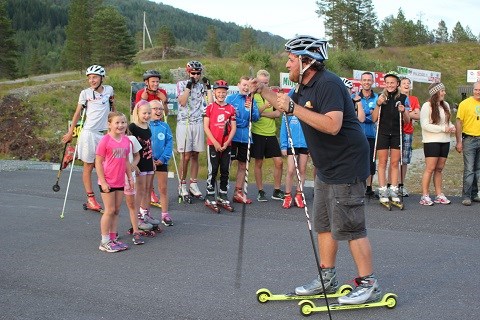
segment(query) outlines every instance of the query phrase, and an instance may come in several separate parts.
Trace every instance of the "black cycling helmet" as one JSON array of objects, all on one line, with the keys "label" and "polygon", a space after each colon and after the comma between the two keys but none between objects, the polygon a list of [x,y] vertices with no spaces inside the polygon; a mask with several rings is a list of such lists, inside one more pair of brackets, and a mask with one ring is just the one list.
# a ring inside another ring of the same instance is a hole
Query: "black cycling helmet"
[{"label": "black cycling helmet", "polygon": [[293,54],[301,56],[307,56],[318,61],[323,61],[328,59],[327,47],[328,43],[326,40],[319,39],[306,35],[300,35],[288,41],[285,45],[285,50]]},{"label": "black cycling helmet", "polygon": [[198,61],[191,61],[187,63],[186,68],[187,73],[190,73],[192,71],[202,71],[203,69],[203,68],[202,64]]},{"label": "black cycling helmet", "polygon": [[214,82],[213,89],[223,88],[228,90],[229,88],[228,83],[226,81],[222,80],[218,80]]},{"label": "black cycling helmet", "polygon": [[144,81],[147,80],[152,77],[159,77],[157,78],[161,79],[161,75],[158,71],[154,70],[147,70],[143,75],[143,79]]}]

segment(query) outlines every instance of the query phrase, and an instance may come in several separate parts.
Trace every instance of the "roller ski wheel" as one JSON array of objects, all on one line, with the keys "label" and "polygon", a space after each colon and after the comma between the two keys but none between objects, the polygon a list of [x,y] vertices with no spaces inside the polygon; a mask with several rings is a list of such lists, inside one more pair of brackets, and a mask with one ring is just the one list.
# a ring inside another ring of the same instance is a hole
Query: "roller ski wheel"
[{"label": "roller ski wheel", "polygon": [[197,195],[193,194],[190,190],[189,192],[189,196],[191,199],[195,199],[203,201],[204,200],[206,199],[202,196],[204,195],[199,194],[201,195]]},{"label": "roller ski wheel", "polygon": [[191,195],[184,195],[186,196],[179,195],[179,203],[186,203],[191,204],[193,203],[193,199],[189,196]]},{"label": "roller ski wheel", "polygon": [[[261,288],[256,293],[258,303],[265,303],[269,301],[279,301],[296,300],[319,299],[324,299],[325,295],[323,294],[303,296],[297,295],[295,293],[279,294],[272,294],[271,291],[265,288]],[[343,285],[338,288],[336,292],[327,294],[325,298],[337,298],[346,295],[353,290],[350,285]]]},{"label": "roller ski wheel", "polygon": [[404,203],[399,201],[398,202],[396,201],[390,201],[390,203],[391,205],[396,207],[400,209],[401,210],[405,209],[404,208]]},{"label": "roller ski wheel", "polygon": [[[144,237],[154,237],[156,236],[156,232],[152,230],[145,230],[139,229],[139,234]],[[128,229],[127,232],[128,235],[133,235],[134,231],[133,232],[133,227],[132,227]]]},{"label": "roller ski wheel", "polygon": [[[397,304],[397,295],[393,293],[385,293],[382,298],[376,301],[369,302],[361,304],[330,304],[328,308],[332,311],[343,310],[362,309],[364,308],[385,307],[391,309],[395,308]],[[303,300],[298,303],[300,307],[300,313],[304,316],[309,316],[313,313],[318,312],[323,312],[328,311],[327,305],[318,307],[310,300]]]},{"label": "roller ski wheel", "polygon": [[158,223],[158,225],[156,224],[154,224],[152,230],[150,231],[156,233],[154,234],[159,234],[163,232],[163,230]]},{"label": "roller ski wheel", "polygon": [[161,204],[158,202],[150,202],[150,205],[158,208],[162,208]]},{"label": "roller ski wheel", "polygon": [[384,206],[385,207],[390,211],[392,210],[391,203],[389,202],[384,202],[380,201],[380,204]]},{"label": "roller ski wheel", "polygon": [[225,200],[223,200],[217,199],[217,205],[222,208],[230,212],[233,212],[234,210],[234,209],[231,205],[229,201]]},{"label": "roller ski wheel", "polygon": [[207,199],[206,201],[205,199],[205,206],[209,208],[215,212],[215,213],[219,213],[220,211],[220,209],[215,201],[211,201]]}]

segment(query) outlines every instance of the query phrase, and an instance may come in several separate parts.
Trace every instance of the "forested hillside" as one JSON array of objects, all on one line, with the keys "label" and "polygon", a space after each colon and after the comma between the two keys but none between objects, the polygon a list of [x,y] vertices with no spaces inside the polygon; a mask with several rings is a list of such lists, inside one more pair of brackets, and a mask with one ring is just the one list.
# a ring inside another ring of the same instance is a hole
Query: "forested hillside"
[{"label": "forested hillside", "polygon": [[[68,23],[69,6],[72,0],[6,0],[7,17],[11,20],[15,40],[18,46],[18,67],[20,76],[48,73],[63,70],[67,66],[63,52],[66,36],[65,30]],[[200,54],[204,53],[204,46],[209,28],[214,28],[223,54],[229,56],[234,55],[241,37],[241,32],[246,28],[232,23],[226,23],[216,20],[199,16],[167,5],[159,4],[146,0],[100,0],[95,2],[95,7],[102,5],[115,7],[125,18],[129,32],[137,41],[137,48],[140,49],[143,20],[143,12],[147,13],[147,25],[151,35],[154,46],[159,46],[158,31],[163,26],[167,26],[174,34],[176,45],[196,50]],[[258,31],[252,30],[258,43],[266,50],[273,51],[279,50],[285,42],[281,37]]]}]

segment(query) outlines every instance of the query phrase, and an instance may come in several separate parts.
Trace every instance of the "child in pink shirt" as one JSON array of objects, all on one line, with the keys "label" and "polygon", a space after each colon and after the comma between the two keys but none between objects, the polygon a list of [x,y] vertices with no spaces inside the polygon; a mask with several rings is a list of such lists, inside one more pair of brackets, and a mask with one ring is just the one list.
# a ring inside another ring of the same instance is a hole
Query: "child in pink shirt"
[{"label": "child in pink shirt", "polygon": [[[105,207],[104,212],[100,221],[100,226],[102,239],[99,248],[101,251],[114,252],[125,250],[128,246],[116,240],[117,234],[118,218],[123,198],[123,193],[125,188],[130,189],[133,183],[128,156],[131,146],[130,140],[124,135],[127,124],[125,116],[119,112],[110,112],[108,118],[108,133],[100,141],[97,147],[95,163],[102,200]],[[125,178],[126,173],[128,180],[128,185],[126,185]]]}]

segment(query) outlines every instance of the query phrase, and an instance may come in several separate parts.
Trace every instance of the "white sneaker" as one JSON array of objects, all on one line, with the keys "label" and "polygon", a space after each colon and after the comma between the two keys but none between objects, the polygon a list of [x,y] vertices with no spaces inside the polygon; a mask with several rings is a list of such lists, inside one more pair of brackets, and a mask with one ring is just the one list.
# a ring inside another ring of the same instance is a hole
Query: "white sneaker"
[{"label": "white sneaker", "polygon": [[182,182],[181,184],[180,191],[180,196],[185,197],[183,196],[188,196],[189,192],[188,194],[186,183]]},{"label": "white sneaker", "polygon": [[373,275],[365,277],[355,279],[356,287],[348,294],[337,299],[340,304],[361,304],[378,300],[381,296],[381,292],[379,288],[378,281]]},{"label": "white sneaker", "polygon": [[385,203],[389,202],[389,191],[385,185],[384,187],[380,187],[378,188],[379,200],[380,202]]},{"label": "white sneaker", "polygon": [[400,199],[398,195],[399,193],[399,188],[396,186],[391,186],[389,189],[389,193],[391,201],[394,202],[400,202]]},{"label": "white sneaker", "polygon": [[199,189],[197,182],[190,182],[190,184],[189,189],[192,194],[196,197],[198,197],[202,195],[201,191]]}]

